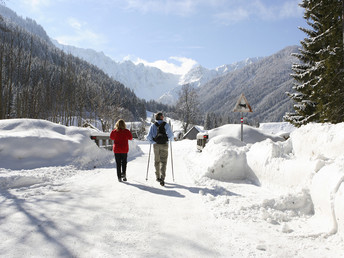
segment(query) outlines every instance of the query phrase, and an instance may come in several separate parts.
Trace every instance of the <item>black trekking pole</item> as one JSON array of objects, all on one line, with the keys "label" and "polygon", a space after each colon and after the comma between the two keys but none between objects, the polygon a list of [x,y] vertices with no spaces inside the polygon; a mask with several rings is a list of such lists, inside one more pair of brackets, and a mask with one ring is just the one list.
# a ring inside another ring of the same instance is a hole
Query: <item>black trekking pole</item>
[{"label": "black trekking pole", "polygon": [[148,176],[149,166],[150,160],[151,146],[153,144],[150,144],[149,153],[148,162],[147,166],[146,181],[148,180]]},{"label": "black trekking pole", "polygon": [[173,161],[172,146],[172,141],[170,141],[171,156],[171,161],[172,169],[172,173],[173,183],[174,181],[174,176]]}]

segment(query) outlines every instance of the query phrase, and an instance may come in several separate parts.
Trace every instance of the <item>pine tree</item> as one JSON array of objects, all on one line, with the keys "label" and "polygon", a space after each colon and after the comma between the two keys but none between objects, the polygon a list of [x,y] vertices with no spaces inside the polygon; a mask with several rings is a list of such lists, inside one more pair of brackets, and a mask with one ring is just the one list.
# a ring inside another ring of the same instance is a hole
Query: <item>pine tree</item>
[{"label": "pine tree", "polygon": [[294,72],[292,75],[296,82],[294,86],[296,92],[288,94],[295,102],[294,108],[296,113],[288,114],[283,118],[297,126],[311,122],[331,122],[335,123],[343,121],[343,91],[342,87],[343,81],[343,70],[344,66],[343,57],[343,38],[342,33],[343,29],[342,16],[342,0],[305,0],[299,5],[305,9],[304,17],[311,28],[299,28],[309,36],[301,42],[302,47],[299,54],[294,54],[302,62],[299,64],[294,64],[292,68]]},{"label": "pine tree", "polygon": [[211,124],[211,120],[210,115],[207,111],[204,124],[204,129],[208,130],[211,129],[212,129]]}]

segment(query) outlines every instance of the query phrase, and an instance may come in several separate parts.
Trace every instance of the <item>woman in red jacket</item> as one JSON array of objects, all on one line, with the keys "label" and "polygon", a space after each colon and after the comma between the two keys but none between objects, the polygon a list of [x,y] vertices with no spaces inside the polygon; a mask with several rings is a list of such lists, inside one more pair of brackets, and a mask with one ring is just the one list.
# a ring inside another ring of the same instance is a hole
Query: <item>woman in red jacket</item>
[{"label": "woman in red jacket", "polygon": [[126,130],[126,125],[123,119],[119,119],[115,125],[115,129],[110,133],[110,139],[114,141],[113,148],[114,153],[116,162],[117,170],[118,181],[121,182],[123,177],[123,181],[127,181],[126,175],[127,161],[127,156],[129,149],[128,140],[132,140],[133,138],[132,134],[131,133],[127,128]]}]

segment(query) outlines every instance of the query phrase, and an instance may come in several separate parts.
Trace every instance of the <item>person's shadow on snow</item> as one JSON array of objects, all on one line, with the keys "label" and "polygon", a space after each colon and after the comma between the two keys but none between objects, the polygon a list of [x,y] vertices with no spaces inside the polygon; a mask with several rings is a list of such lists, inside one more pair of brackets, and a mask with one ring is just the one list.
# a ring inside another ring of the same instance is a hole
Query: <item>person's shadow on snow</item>
[{"label": "person's shadow on snow", "polygon": [[132,183],[127,181],[125,184],[136,187],[137,188],[141,190],[150,192],[156,194],[168,196],[172,197],[185,198],[185,195],[182,194],[177,191],[171,189],[184,189],[190,191],[191,193],[205,195],[210,194],[214,196],[241,196],[241,195],[230,191],[222,187],[216,186],[216,187],[212,189],[199,187],[191,187],[178,184],[165,182],[165,186],[164,187],[156,186],[158,187],[153,187],[145,185]]},{"label": "person's shadow on snow", "polygon": [[144,191],[150,192],[154,194],[164,195],[167,196],[181,198],[185,198],[185,196],[174,190],[165,189],[169,187],[164,186],[166,187],[160,187],[159,185],[159,189],[157,185],[157,187],[146,186],[148,185],[137,184],[127,181],[128,182],[123,182],[127,185],[132,186]]},{"label": "person's shadow on snow", "polygon": [[173,183],[166,183],[165,181],[165,187],[168,189],[178,188],[181,189],[185,189],[191,192],[192,193],[205,195],[210,194],[214,196],[239,196],[241,195],[230,191],[222,187],[216,186],[216,187],[212,189],[199,187],[190,187]]}]

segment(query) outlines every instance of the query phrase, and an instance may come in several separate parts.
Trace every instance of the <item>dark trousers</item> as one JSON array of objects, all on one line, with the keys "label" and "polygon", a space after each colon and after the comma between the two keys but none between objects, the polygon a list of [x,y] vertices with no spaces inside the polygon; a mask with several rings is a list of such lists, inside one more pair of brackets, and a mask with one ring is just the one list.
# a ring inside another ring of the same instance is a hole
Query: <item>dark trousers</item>
[{"label": "dark trousers", "polygon": [[115,153],[115,157],[117,170],[117,174],[118,178],[122,178],[121,177],[122,172],[126,177],[127,160],[127,153]]}]

